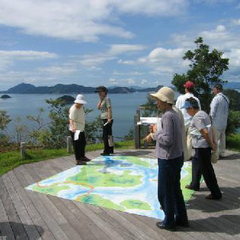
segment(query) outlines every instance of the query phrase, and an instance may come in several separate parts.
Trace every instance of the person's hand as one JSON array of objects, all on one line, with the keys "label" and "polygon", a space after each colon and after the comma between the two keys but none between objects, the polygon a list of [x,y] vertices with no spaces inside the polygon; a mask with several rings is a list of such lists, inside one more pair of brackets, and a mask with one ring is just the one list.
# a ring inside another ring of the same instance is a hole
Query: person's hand
[{"label": "person's hand", "polygon": [[157,132],[157,125],[155,124],[151,124],[149,127],[149,129],[150,133],[154,133]]},{"label": "person's hand", "polygon": [[110,118],[106,120],[108,121],[106,122],[110,122],[109,123],[113,120]]},{"label": "person's hand", "polygon": [[150,142],[154,139],[152,139],[152,134],[148,134],[144,139],[144,141]]},{"label": "person's hand", "polygon": [[74,126],[71,131],[74,133],[76,132],[76,128]]},{"label": "person's hand", "polygon": [[217,149],[217,145],[214,143],[212,143],[212,147],[211,145],[213,151],[216,151]]}]

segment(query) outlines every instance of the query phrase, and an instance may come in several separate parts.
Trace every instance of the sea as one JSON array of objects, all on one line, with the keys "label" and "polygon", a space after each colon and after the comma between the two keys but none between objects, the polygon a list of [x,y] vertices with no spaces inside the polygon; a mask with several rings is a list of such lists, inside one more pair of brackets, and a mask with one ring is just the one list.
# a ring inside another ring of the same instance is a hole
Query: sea
[{"label": "sea", "polygon": [[[28,128],[33,129],[37,127],[37,125],[31,121],[30,121],[25,117],[30,115],[36,117],[38,114],[38,109],[43,107],[44,112],[40,115],[46,125],[50,121],[48,117],[49,111],[49,106],[46,102],[46,99],[57,99],[65,94],[7,94],[12,98],[4,99],[0,99],[0,110],[5,110],[12,120],[8,125],[7,133],[13,135],[17,125],[26,125]],[[114,122],[113,127],[113,134],[116,140],[123,138],[127,133],[128,135],[130,129],[134,127],[134,116],[138,108],[147,101],[147,97],[149,93],[143,92],[134,92],[136,93],[122,94],[108,94],[109,98],[111,99],[112,105]],[[86,115],[86,121],[93,121],[100,113],[96,106],[99,100],[98,94],[84,94],[85,99],[88,103],[84,106],[88,109],[94,110]],[[77,94],[67,94],[75,98]]]}]

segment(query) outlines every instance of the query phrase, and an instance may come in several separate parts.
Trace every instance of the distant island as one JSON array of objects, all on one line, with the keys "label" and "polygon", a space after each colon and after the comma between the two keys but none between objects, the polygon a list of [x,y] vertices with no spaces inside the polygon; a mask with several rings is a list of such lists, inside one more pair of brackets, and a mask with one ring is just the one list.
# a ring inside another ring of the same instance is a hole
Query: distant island
[{"label": "distant island", "polygon": [[[49,87],[47,86],[41,86],[37,87],[31,84],[21,83],[5,91],[0,92],[0,93],[7,94],[75,94],[73,93],[78,94],[82,93],[83,94],[94,93],[94,92],[96,88],[94,87],[87,87],[82,85],[72,84],[58,84],[54,86]],[[158,85],[160,86],[149,88],[142,88],[137,86],[127,87],[109,87],[108,89],[110,94],[127,94],[137,92],[155,92],[159,90],[162,86],[163,85]],[[229,82],[225,84],[224,85],[224,89],[236,89],[240,90],[240,82]]]},{"label": "distant island", "polygon": [[[86,94],[90,93],[94,93],[94,92],[96,88],[94,87],[86,87],[82,85],[72,84],[66,85],[62,84],[58,84],[52,87],[44,86],[37,87],[31,84],[21,83],[1,93],[8,94],[71,94],[75,93],[77,94],[82,93]],[[159,90],[162,86],[160,84],[159,86],[151,88],[138,88],[130,87],[132,88],[126,87],[116,87],[108,88],[110,94],[127,94],[137,92],[151,92]]]},{"label": "distant island", "polygon": [[0,97],[0,98],[5,99],[11,98],[9,95],[5,94]]}]

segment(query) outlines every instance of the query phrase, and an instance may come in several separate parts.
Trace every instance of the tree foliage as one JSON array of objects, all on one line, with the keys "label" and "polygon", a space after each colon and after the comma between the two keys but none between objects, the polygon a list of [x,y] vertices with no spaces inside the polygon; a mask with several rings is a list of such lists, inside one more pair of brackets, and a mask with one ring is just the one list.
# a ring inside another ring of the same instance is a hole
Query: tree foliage
[{"label": "tree foliage", "polygon": [[228,70],[229,59],[223,57],[223,52],[214,49],[210,52],[209,46],[203,43],[203,38],[199,37],[194,43],[198,46],[192,51],[188,50],[183,57],[183,60],[187,60],[191,63],[189,65],[190,69],[186,73],[181,75],[176,73],[173,78],[172,83],[177,89],[180,93],[184,93],[184,88],[183,86],[186,81],[189,80],[193,81],[195,84],[195,94],[199,99],[202,105],[202,109],[208,112],[210,104],[212,98],[211,91],[211,87],[216,83],[226,83],[220,77],[224,71]]},{"label": "tree foliage", "polygon": [[6,111],[2,110],[0,110],[0,130],[5,130],[8,124],[11,120],[9,116],[8,116]]}]

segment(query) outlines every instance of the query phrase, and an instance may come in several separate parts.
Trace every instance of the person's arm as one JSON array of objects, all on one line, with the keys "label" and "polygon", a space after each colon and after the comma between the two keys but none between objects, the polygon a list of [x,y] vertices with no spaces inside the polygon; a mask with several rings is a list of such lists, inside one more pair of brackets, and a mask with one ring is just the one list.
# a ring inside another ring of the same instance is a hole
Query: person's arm
[{"label": "person's arm", "polygon": [[209,114],[212,120],[216,117],[216,115],[218,107],[218,101],[216,97],[214,98],[213,99],[210,105],[210,114]]},{"label": "person's arm", "polygon": [[99,110],[101,108],[102,100],[103,99],[100,99],[97,105],[97,109]]},{"label": "person's arm", "polygon": [[217,147],[216,145],[212,140],[212,139],[209,134],[208,130],[205,128],[204,128],[200,130],[200,132],[207,142],[211,148],[212,148],[215,152]]},{"label": "person's arm", "polygon": [[112,111],[111,107],[108,107],[107,111],[108,109],[108,122],[111,122],[112,118]]},{"label": "person's arm", "polygon": [[76,130],[76,129],[74,121],[71,119],[69,119],[69,122],[72,130],[70,131],[75,132]]},{"label": "person's arm", "polygon": [[169,115],[167,116],[162,118],[162,130],[160,131],[155,132],[153,137],[160,145],[167,146],[171,146],[173,143],[173,130],[174,128],[173,123],[173,119]]}]

